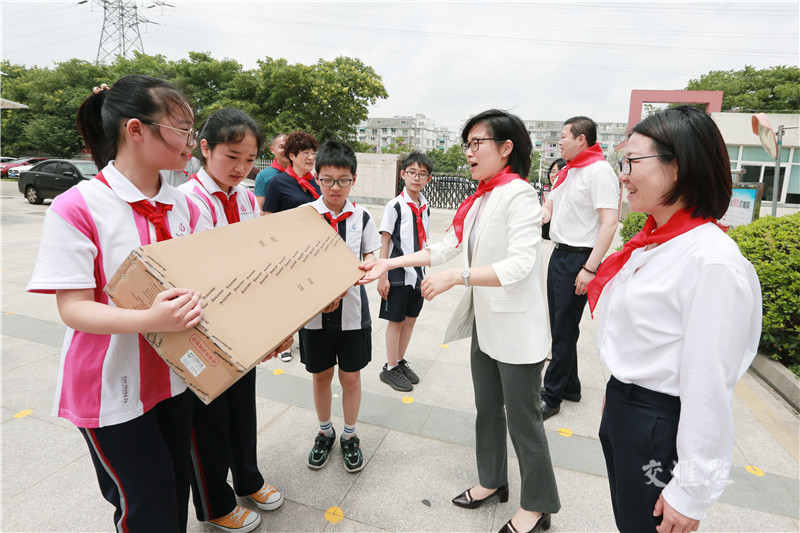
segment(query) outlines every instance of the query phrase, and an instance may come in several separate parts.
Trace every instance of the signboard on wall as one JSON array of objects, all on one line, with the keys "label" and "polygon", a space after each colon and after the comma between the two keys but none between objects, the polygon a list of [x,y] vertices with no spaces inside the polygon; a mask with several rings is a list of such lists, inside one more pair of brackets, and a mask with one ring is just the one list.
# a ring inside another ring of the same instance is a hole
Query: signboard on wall
[{"label": "signboard on wall", "polygon": [[749,224],[754,220],[759,217],[759,210],[763,192],[763,183],[734,183],[732,195],[729,207],[725,214],[719,221],[721,224],[732,227]]}]

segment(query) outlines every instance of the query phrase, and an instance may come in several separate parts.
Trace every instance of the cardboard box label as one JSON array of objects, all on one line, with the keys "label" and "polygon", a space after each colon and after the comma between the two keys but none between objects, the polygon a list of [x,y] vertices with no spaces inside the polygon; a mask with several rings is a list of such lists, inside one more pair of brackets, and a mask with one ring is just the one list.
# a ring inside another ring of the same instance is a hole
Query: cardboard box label
[{"label": "cardboard box label", "polygon": [[181,361],[190,373],[196,378],[206,367],[194,353],[192,350],[188,350],[185,355],[181,359]]}]

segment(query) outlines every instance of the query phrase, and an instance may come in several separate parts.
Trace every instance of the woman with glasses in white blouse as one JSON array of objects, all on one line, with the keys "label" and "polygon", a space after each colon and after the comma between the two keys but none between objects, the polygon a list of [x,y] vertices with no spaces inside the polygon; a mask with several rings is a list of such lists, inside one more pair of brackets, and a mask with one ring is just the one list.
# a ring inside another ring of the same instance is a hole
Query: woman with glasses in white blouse
[{"label": "woman with glasses in white blouse", "polygon": [[709,507],[720,497],[729,477],[734,435],[731,407],[733,389],[756,355],[761,329],[761,291],[755,270],[716,221],[724,215],[731,199],[732,185],[728,155],[722,136],[710,116],[696,107],[683,106],[651,115],[633,128],[620,164],[619,180],[626,189],[631,210],[650,214],[643,230],[603,263],[587,289],[591,310],[599,300],[597,348],[612,376],[607,386],[600,432],[607,468],[616,523],[619,531],[695,532]]}]

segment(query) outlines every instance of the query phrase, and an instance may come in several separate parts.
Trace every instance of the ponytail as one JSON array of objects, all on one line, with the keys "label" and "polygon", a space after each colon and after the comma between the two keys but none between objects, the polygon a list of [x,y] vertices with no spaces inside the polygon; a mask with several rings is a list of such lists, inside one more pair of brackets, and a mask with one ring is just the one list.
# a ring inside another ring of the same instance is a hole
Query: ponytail
[{"label": "ponytail", "polygon": [[116,158],[120,137],[120,127],[123,121],[133,118],[142,120],[155,121],[161,115],[175,112],[191,114],[191,108],[182,94],[170,84],[158,78],[141,75],[129,75],[121,78],[108,90],[103,86],[85,99],[78,110],[76,122],[77,128],[98,169],[104,168],[110,160]]}]

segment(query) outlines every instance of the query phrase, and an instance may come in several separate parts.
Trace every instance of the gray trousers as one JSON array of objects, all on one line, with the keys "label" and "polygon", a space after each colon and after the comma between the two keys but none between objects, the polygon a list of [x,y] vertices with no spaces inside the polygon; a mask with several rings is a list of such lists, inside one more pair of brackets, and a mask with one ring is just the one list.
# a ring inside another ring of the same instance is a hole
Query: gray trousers
[{"label": "gray trousers", "polygon": [[544,362],[518,365],[496,361],[480,350],[476,330],[473,326],[471,350],[471,367],[477,412],[476,423],[476,451],[479,483],[486,488],[496,488],[507,484],[507,428],[518,459],[522,483],[520,505],[523,509],[534,512],[557,513],[560,508],[560,502],[542,419],[538,404],[542,373]]}]

